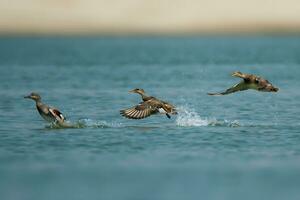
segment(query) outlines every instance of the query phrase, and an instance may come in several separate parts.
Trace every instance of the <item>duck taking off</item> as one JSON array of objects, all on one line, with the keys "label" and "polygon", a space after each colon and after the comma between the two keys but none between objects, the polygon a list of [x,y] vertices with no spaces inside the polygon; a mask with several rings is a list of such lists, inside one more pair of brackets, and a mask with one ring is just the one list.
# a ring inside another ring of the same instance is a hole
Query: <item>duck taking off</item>
[{"label": "duck taking off", "polygon": [[63,115],[58,109],[54,108],[42,103],[41,100],[41,98],[39,94],[33,92],[29,95],[24,97],[24,98],[28,98],[34,100],[36,103],[36,107],[39,113],[42,117],[44,119],[48,122],[60,124],[63,124],[64,120],[65,122],[65,118]]},{"label": "duck taking off", "polygon": [[242,78],[243,80],[239,83],[235,85],[223,92],[219,93],[208,93],[208,95],[225,95],[245,90],[252,89],[263,92],[277,92],[279,89],[275,87],[267,80],[258,76],[250,74],[245,74],[238,71],[233,73],[232,76]]},{"label": "duck taking off", "polygon": [[164,101],[163,101],[151,96],[147,96],[144,90],[142,89],[137,89],[139,88],[128,91],[131,93],[136,93],[141,95],[143,102],[131,108],[125,109],[120,111],[121,115],[127,118],[134,119],[142,119],[150,116],[151,115],[159,113],[166,114],[167,118],[171,118],[170,114],[177,114],[176,110],[174,106]]}]

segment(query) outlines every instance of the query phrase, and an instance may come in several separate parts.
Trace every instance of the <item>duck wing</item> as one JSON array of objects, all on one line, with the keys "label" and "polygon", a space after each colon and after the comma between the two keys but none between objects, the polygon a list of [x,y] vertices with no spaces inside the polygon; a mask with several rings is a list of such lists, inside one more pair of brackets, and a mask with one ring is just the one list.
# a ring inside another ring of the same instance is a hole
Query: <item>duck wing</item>
[{"label": "duck wing", "polygon": [[55,108],[49,108],[49,111],[53,117],[56,117],[54,118],[58,121],[64,121],[65,119],[65,118],[61,112]]},{"label": "duck wing", "polygon": [[235,85],[223,92],[217,93],[208,93],[208,95],[225,95],[233,93],[240,91],[246,90],[250,89],[249,84],[248,84],[243,81]]},{"label": "duck wing", "polygon": [[156,103],[151,100],[149,100],[141,103],[131,108],[125,109],[120,111],[120,114],[125,117],[131,119],[142,119],[148,117],[153,114],[154,114],[158,112],[158,108],[157,105],[153,104]]}]

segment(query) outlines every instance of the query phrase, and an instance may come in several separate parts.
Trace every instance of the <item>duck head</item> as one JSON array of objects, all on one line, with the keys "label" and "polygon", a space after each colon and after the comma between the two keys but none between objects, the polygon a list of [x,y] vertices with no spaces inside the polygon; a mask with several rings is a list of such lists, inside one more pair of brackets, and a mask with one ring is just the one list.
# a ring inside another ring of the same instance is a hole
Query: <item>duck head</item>
[{"label": "duck head", "polygon": [[41,99],[40,95],[37,93],[32,92],[32,93],[26,96],[24,96],[24,98],[28,98],[36,101],[40,101]]},{"label": "duck head", "polygon": [[135,88],[137,89],[130,90],[129,93],[133,93],[142,94],[140,95],[145,94],[145,91],[143,89]]}]

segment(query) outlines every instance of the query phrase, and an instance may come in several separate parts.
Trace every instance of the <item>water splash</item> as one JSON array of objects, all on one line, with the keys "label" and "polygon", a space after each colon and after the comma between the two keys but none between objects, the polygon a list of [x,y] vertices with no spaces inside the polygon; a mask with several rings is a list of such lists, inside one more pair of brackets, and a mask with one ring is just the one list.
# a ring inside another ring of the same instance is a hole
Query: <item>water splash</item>
[{"label": "water splash", "polygon": [[46,128],[56,129],[67,128],[112,128],[121,127],[121,123],[113,122],[109,122],[102,120],[99,121],[90,119],[81,119],[79,120],[74,122],[70,121],[66,121],[63,123],[62,124],[54,123],[51,124],[46,126]]},{"label": "water splash", "polygon": [[101,128],[116,128],[121,127],[122,124],[117,122],[109,122],[102,120],[96,121],[98,120],[86,119],[81,119],[78,121],[78,125],[79,124],[84,127]]},{"label": "water splash", "polygon": [[176,125],[179,126],[185,127],[198,126],[222,126],[235,127],[239,127],[240,125],[238,121],[236,120],[232,121],[226,120],[218,120],[215,118],[201,118],[201,116],[196,112],[195,111],[185,107],[179,107],[178,110],[179,111],[178,116],[176,120]]},{"label": "water splash", "polygon": [[[189,127],[212,126],[218,126],[235,127],[239,127],[240,123],[236,120],[232,121],[226,120],[218,120],[214,117],[210,118],[202,118],[198,113],[191,109],[187,106],[177,107],[178,114],[175,123],[176,126],[185,127]],[[62,124],[60,124],[54,123],[46,126],[46,128],[54,129],[75,128],[115,128],[134,127],[136,128],[137,126],[127,126],[119,122],[110,122],[103,120],[83,119],[81,119],[77,121],[66,121]],[[141,127],[137,127],[139,128],[145,128],[143,124]]]}]

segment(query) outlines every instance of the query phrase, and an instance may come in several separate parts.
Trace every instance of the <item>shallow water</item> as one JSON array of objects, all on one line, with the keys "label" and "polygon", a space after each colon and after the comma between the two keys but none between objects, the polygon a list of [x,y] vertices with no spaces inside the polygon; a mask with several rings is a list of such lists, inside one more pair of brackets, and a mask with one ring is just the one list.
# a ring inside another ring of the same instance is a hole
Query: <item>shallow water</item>
[{"label": "shallow water", "polygon": [[[0,199],[18,199],[31,200],[50,199],[168,199],[172,200],[181,199],[299,199],[300,175],[300,90],[300,37],[241,37],[133,38],[0,38],[0,164]],[[129,120],[119,116],[119,110],[134,105],[141,101],[138,95],[128,94],[128,90],[138,87],[144,88],[149,94],[171,102],[179,107],[179,115],[169,119],[162,115],[158,115],[142,120]],[[229,75],[235,70],[262,75],[280,89],[278,93],[266,93],[249,91],[218,97],[205,95],[209,92],[218,92],[240,81]],[[57,107],[67,116],[68,120],[75,128],[58,128],[45,123],[38,114],[32,101],[22,98],[31,91],[40,92],[44,102]]]}]

